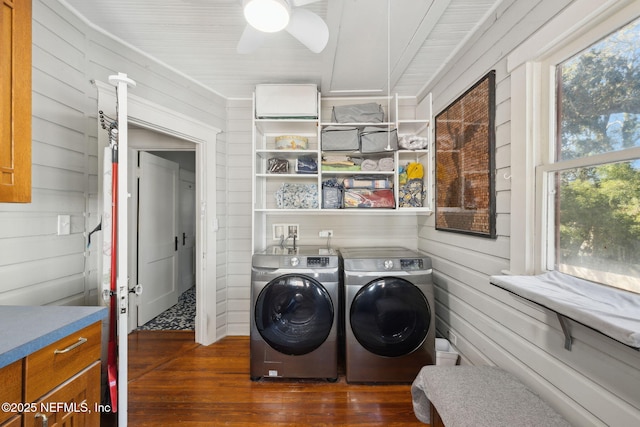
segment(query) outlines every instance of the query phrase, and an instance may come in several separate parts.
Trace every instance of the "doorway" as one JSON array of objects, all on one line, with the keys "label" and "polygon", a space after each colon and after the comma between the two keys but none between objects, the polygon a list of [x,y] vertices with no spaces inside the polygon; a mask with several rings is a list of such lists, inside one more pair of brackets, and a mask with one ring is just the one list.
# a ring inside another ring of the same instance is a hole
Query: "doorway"
[{"label": "doorway", "polygon": [[[196,182],[198,213],[196,223],[196,262],[197,304],[195,330],[195,342],[206,346],[218,340],[223,332],[212,319],[216,319],[217,298],[215,282],[217,270],[217,253],[215,245],[218,228],[217,212],[216,157],[216,142],[220,129],[143,98],[127,92],[127,74],[120,73],[109,78],[111,84],[93,80],[98,92],[98,111],[107,116],[116,117],[127,126],[121,127],[127,131],[121,134],[124,147],[128,147],[129,128],[134,128],[154,130],[163,136],[174,136],[186,144],[180,149],[191,150],[195,147],[197,169]],[[125,255],[118,262],[120,313],[118,317],[118,423],[127,426],[127,391],[129,314],[130,310],[128,289],[130,284],[129,255],[124,249]],[[132,210],[128,210],[119,216],[119,247],[128,249],[128,223]],[[126,185],[131,167],[128,161],[128,150],[120,153],[121,164],[126,165],[123,178],[119,182]],[[102,188],[103,164],[103,149],[98,151],[98,187]],[[106,132],[98,132],[98,147],[103,148],[109,146],[109,137]],[[120,206],[130,206],[126,186],[119,193]],[[97,281],[98,292],[109,291],[105,284]],[[103,268],[102,256],[96,259],[99,272]],[[105,208],[99,202],[98,212]],[[118,99],[125,102],[118,106]],[[207,251],[207,246],[211,246],[213,250]],[[109,334],[105,329],[103,336]],[[212,282],[214,286],[206,286]],[[121,90],[114,90],[114,86]]]},{"label": "doorway", "polygon": [[131,296],[129,300],[129,330],[195,330],[196,298],[195,250],[196,232],[196,179],[197,169],[194,143],[146,129],[132,127],[129,132],[130,160],[130,203],[129,222],[134,233],[130,233],[129,246],[131,284],[141,284],[142,292]]}]

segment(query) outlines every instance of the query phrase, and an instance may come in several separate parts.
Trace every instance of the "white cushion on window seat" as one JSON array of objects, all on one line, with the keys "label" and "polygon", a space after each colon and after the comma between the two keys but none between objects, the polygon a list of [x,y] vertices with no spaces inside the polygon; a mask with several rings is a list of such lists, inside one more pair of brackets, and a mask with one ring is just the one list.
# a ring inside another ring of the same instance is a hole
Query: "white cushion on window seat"
[{"label": "white cushion on window seat", "polygon": [[640,295],[630,292],[598,284],[554,271],[536,276],[516,276],[498,275],[490,277],[490,282],[528,300],[532,301],[575,321],[579,322],[631,347],[640,348]]}]

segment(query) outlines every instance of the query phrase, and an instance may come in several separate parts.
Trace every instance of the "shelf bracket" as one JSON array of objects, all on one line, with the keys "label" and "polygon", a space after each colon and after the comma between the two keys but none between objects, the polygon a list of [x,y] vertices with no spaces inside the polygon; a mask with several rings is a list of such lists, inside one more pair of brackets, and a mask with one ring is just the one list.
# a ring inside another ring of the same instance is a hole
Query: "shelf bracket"
[{"label": "shelf bracket", "polygon": [[570,326],[568,321],[566,317],[561,314],[556,312],[559,322],[565,337],[564,348],[570,352],[572,348],[572,343],[573,339],[571,335]]}]

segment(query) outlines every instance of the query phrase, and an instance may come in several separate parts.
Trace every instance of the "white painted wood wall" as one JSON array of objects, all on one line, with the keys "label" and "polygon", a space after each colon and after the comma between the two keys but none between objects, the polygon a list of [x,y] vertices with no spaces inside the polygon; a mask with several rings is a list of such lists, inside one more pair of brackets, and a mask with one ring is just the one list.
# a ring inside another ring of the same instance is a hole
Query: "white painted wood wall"
[{"label": "white painted wood wall", "polygon": [[[93,235],[91,245],[87,248],[87,234],[101,221],[98,209],[98,154],[97,139],[98,131],[97,91],[90,81],[95,80],[108,82],[108,75],[124,72],[137,81],[137,86],[131,93],[222,129],[226,128],[226,99],[169,69],[156,61],[90,27],[56,1],[33,0],[33,202],[29,204],[0,204],[0,304],[43,305],[99,305],[97,259],[101,252],[100,232]],[[225,252],[225,206],[226,178],[223,173],[218,179],[220,225],[218,250]],[[71,235],[57,236],[57,218],[58,214],[71,215]],[[221,133],[218,137],[218,162],[225,162],[225,135]],[[226,324],[216,324],[219,330],[226,330]],[[219,255],[218,263],[226,263],[226,258]]]},{"label": "white painted wood wall", "polygon": [[496,69],[496,149],[497,233],[496,241],[434,230],[434,217],[421,218],[419,247],[432,257],[436,287],[436,305],[437,329],[444,337],[451,333],[457,337],[457,347],[463,358],[463,363],[498,365],[514,373],[577,426],[605,425],[616,426],[640,426],[640,353],[579,325],[572,325],[575,342],[572,351],[563,349],[564,337],[555,314],[518,298],[489,284],[489,276],[510,268],[510,235],[511,185],[506,176],[523,173],[522,168],[511,168],[511,147],[524,141],[511,139],[511,77],[507,71],[507,55],[572,2],[568,0],[547,0],[525,1],[505,0],[477,36],[444,67],[438,78],[425,87],[424,93],[433,92],[435,115],[491,69]]},{"label": "white painted wood wall", "polygon": [[251,256],[251,183],[252,175],[251,161],[252,157],[251,132],[251,100],[230,100],[227,109],[227,142],[226,151],[227,185],[228,189],[226,202],[227,224],[227,237],[226,254],[227,260],[225,273],[226,281],[226,308],[225,313],[229,335],[248,335]]}]

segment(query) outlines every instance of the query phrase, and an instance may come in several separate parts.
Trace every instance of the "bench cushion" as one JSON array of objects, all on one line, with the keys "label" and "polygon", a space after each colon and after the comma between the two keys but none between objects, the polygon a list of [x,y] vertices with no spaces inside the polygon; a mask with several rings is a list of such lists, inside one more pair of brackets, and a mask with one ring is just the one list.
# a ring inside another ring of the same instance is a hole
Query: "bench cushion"
[{"label": "bench cushion", "polygon": [[422,368],[412,385],[412,395],[415,415],[421,421],[429,424],[429,402],[434,405],[446,427],[471,426],[537,427],[544,426],[548,427],[557,426],[570,427],[569,423],[514,376],[500,368],[487,366],[454,366],[450,367],[430,365]]}]

